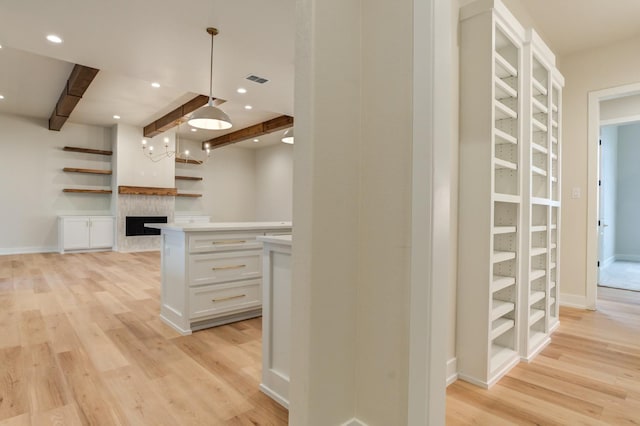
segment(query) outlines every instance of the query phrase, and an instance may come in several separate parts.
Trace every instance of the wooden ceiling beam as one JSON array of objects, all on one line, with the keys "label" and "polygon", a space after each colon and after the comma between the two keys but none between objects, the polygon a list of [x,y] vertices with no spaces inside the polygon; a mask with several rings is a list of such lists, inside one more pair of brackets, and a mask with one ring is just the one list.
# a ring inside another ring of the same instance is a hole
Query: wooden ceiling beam
[{"label": "wooden ceiling beam", "polygon": [[287,115],[283,115],[273,119],[244,128],[206,141],[202,142],[202,149],[205,149],[205,144],[209,144],[209,149],[215,149],[249,139],[254,138],[280,130],[292,127],[294,123],[293,117]]},{"label": "wooden ceiling beam", "polygon": [[[204,95],[199,95],[144,127],[143,133],[145,137],[153,137],[181,124],[185,119],[185,117],[201,107],[207,104],[209,97]],[[214,98],[213,106],[218,106],[225,102],[224,100]]]},{"label": "wooden ceiling beam", "polygon": [[98,69],[75,64],[51,116],[49,120],[49,130],[60,131],[66,121],[99,71]]}]

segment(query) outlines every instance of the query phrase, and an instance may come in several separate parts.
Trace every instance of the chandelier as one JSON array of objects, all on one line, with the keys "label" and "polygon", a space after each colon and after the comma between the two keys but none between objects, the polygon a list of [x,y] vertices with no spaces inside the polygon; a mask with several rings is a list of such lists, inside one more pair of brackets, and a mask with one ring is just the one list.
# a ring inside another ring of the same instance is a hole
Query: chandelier
[{"label": "chandelier", "polygon": [[210,159],[211,149],[209,144],[207,141],[204,145],[205,156],[203,158],[193,157],[188,149],[186,149],[181,152],[180,147],[179,130],[182,120],[178,124],[175,134],[175,149],[173,150],[169,149],[170,143],[170,137],[164,137],[163,142],[163,147],[156,150],[154,146],[146,139],[142,139],[141,146],[144,156],[151,160],[153,162],[158,162],[167,158],[174,158],[175,156],[177,162],[204,164]]}]

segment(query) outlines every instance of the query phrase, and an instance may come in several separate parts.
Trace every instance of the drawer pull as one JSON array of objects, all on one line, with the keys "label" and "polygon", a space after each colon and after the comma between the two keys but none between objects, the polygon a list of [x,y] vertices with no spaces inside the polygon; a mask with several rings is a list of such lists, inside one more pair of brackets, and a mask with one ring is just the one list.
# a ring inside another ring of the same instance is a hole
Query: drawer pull
[{"label": "drawer pull", "polygon": [[248,242],[245,240],[222,240],[218,241],[213,241],[212,243],[213,245],[220,244],[242,244]]},{"label": "drawer pull", "polygon": [[212,302],[219,302],[236,299],[242,298],[246,296],[245,294],[241,294],[243,295],[238,295],[225,297],[216,299],[212,299]]},{"label": "drawer pull", "polygon": [[241,264],[237,265],[231,265],[227,266],[213,267],[212,270],[214,271],[221,270],[225,270],[240,269],[246,267],[246,265],[244,264]]}]

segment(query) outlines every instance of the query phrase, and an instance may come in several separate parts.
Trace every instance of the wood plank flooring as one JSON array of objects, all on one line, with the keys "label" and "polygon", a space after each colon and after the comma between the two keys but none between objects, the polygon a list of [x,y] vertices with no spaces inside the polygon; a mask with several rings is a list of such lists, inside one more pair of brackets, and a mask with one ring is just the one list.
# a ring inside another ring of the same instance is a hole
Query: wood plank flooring
[{"label": "wood plank flooring", "polygon": [[[125,254],[108,252],[79,254],[45,254],[0,256],[0,425],[286,425],[288,412],[258,390],[261,365],[261,324],[259,318],[181,336],[159,320],[160,261],[158,252]],[[599,311],[593,312],[561,308],[561,325],[548,347],[530,364],[521,363],[489,391],[458,381],[447,389],[447,425],[500,425],[513,424],[569,425],[580,424],[640,425],[640,293],[599,288]]]},{"label": "wood plank flooring", "polygon": [[640,425],[640,293],[606,288],[598,288],[598,310],[593,312],[561,307],[561,324],[558,330],[553,334],[551,344],[529,364],[521,363],[489,390],[484,390],[459,380],[447,388],[447,425],[454,425],[630,425]]},{"label": "wood plank flooring", "polygon": [[160,257],[158,252],[124,254],[112,252],[77,254],[45,254],[0,256],[0,425],[287,425],[288,412],[258,390],[261,371],[261,321],[256,319],[201,331],[189,336],[181,336],[159,320]]}]

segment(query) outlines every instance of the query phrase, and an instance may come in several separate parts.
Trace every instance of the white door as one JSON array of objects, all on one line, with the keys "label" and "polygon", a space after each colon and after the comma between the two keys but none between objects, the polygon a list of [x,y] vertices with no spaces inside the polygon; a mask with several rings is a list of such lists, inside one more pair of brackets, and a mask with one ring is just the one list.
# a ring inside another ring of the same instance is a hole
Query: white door
[{"label": "white door", "polygon": [[603,190],[602,180],[604,176],[604,165],[602,139],[602,133],[600,136],[598,151],[599,164],[598,183],[598,282],[600,284],[601,272],[605,258],[605,228],[604,224],[605,214],[605,194]]},{"label": "white door", "polygon": [[90,222],[88,217],[67,217],[63,219],[63,246],[64,250],[84,249],[89,248],[90,244],[89,234],[90,232]]},{"label": "white door", "polygon": [[91,231],[90,236],[90,248],[111,248],[114,244],[114,217],[92,217],[90,221],[90,227]]}]

